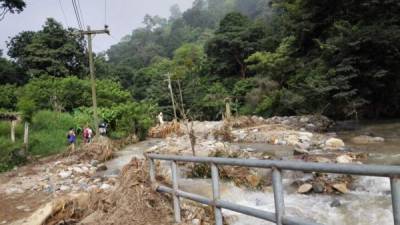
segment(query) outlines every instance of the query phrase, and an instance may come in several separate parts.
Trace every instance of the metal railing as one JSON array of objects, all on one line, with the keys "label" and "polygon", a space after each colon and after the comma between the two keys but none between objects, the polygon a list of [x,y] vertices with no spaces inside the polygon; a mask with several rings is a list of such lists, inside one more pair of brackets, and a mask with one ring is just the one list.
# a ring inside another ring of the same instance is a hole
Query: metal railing
[{"label": "metal railing", "polygon": [[[172,188],[167,187],[162,185],[157,187],[157,191],[172,194],[175,220],[178,224],[181,220],[180,209],[180,197],[186,198],[206,205],[213,206],[215,215],[215,225],[223,225],[221,208],[222,208],[273,222],[279,225],[316,225],[317,223],[285,215],[284,194],[282,180],[282,170],[290,170],[308,172],[318,172],[343,174],[369,176],[390,177],[392,203],[394,222],[395,225],[400,225],[400,166],[378,165],[337,164],[290,161],[264,160],[205,157],[178,156],[174,155],[165,155],[149,154],[148,156],[150,167],[150,178],[151,182],[155,182],[156,169],[154,160],[162,160],[171,161],[172,181]],[[220,199],[219,177],[217,165],[223,165],[238,166],[260,168],[272,168],[272,182],[274,195],[275,211],[274,213],[236,204]],[[211,199],[195,194],[179,190],[178,185],[178,169],[177,162],[207,163],[211,165],[212,184],[213,198]]]}]

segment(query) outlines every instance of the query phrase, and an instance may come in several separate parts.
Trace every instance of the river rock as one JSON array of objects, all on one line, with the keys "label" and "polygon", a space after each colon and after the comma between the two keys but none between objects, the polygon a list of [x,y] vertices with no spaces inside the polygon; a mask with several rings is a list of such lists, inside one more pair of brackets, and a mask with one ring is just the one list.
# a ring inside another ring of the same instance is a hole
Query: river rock
[{"label": "river rock", "polygon": [[62,172],[58,173],[58,177],[59,176],[64,179],[70,177],[72,175],[72,171],[60,171]]},{"label": "river rock", "polygon": [[351,156],[347,155],[341,155],[337,157],[336,160],[337,163],[351,163],[353,162],[353,158]]},{"label": "river rock", "polygon": [[101,191],[102,190],[107,190],[111,189],[112,186],[108,184],[104,183],[100,186]]},{"label": "river rock", "polygon": [[342,140],[338,138],[328,138],[330,139],[326,140],[325,145],[325,149],[328,150],[338,150],[344,147],[345,147],[345,145],[343,141],[344,140]]},{"label": "river rock", "polygon": [[216,142],[218,143],[215,143],[215,149],[218,150],[225,150],[225,146],[224,143],[220,142]]},{"label": "river rock", "polygon": [[352,142],[356,144],[367,144],[380,143],[385,141],[385,139],[381,137],[374,137],[366,135],[360,135],[362,136],[358,136],[351,139]]},{"label": "river rock", "polygon": [[349,191],[346,184],[344,183],[338,183],[331,186],[333,187],[333,188],[338,191],[342,193],[347,193]]},{"label": "river rock", "polygon": [[316,182],[315,184],[314,182],[312,186],[313,192],[318,193],[323,193],[325,188],[325,185],[321,182]]},{"label": "river rock", "polygon": [[84,173],[84,170],[82,168],[78,167],[73,167],[73,170],[74,172],[79,174]]},{"label": "river rock", "polygon": [[310,184],[306,183],[302,185],[298,188],[297,192],[303,194],[307,193],[312,190],[313,186]]},{"label": "river rock", "polygon": [[335,199],[330,203],[330,207],[337,207],[341,206],[341,202],[337,199]]},{"label": "river rock", "polygon": [[104,171],[108,169],[106,165],[104,164],[99,164],[96,170],[97,172],[102,171]]},{"label": "river rock", "polygon": [[91,166],[96,167],[97,167],[97,166],[99,163],[99,161],[97,160],[91,160],[90,163]]}]

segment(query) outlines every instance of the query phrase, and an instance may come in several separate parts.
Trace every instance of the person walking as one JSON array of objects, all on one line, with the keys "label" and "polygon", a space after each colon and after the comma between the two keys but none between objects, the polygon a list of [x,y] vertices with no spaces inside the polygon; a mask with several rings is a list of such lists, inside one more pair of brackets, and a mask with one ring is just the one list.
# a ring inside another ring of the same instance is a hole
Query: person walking
[{"label": "person walking", "polygon": [[76,136],[75,132],[73,128],[70,128],[67,135],[67,138],[69,145],[70,152],[71,150],[72,152],[75,151]]},{"label": "person walking", "polygon": [[87,127],[87,140],[88,142],[86,143],[91,143],[92,142],[93,134],[93,130],[89,127]]}]

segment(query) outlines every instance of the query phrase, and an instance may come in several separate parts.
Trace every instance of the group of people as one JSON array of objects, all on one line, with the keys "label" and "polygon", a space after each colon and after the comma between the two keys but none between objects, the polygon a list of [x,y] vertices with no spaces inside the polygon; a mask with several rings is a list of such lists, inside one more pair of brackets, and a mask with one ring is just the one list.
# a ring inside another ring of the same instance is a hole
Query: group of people
[{"label": "group of people", "polygon": [[[83,130],[82,134],[83,142],[86,144],[91,143],[93,138],[95,135],[94,131],[87,125],[86,125]],[[74,151],[75,149],[75,144],[77,139],[76,137],[76,133],[74,128],[70,128],[67,134],[67,140],[70,146],[71,151]],[[103,123],[102,122],[99,126],[99,132],[102,136],[106,135],[106,132],[107,124]]]}]

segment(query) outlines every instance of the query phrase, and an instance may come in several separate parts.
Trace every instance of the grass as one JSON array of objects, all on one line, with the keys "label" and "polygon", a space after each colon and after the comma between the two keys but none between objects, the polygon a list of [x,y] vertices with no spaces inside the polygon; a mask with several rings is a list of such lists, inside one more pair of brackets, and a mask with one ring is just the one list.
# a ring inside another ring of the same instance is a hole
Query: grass
[{"label": "grass", "polygon": [[[74,117],[67,113],[60,113],[49,111],[39,111],[34,115],[30,124],[29,139],[29,146],[28,153],[32,155],[41,157],[60,153],[66,150],[68,145],[66,136],[69,129],[71,128],[75,128]],[[11,169],[15,166],[20,165],[26,161],[26,155],[20,153],[23,148],[23,134],[24,132],[23,123],[18,123],[16,127],[16,143],[12,143],[10,136],[11,123],[3,121],[0,124],[0,172]]]},{"label": "grass", "polygon": [[67,148],[67,138],[66,138],[68,130],[75,127],[74,119],[73,116],[67,113],[60,113],[49,111],[39,111],[33,118],[30,132],[29,145],[29,151],[32,155],[41,156],[46,156],[59,153],[63,151]]}]

